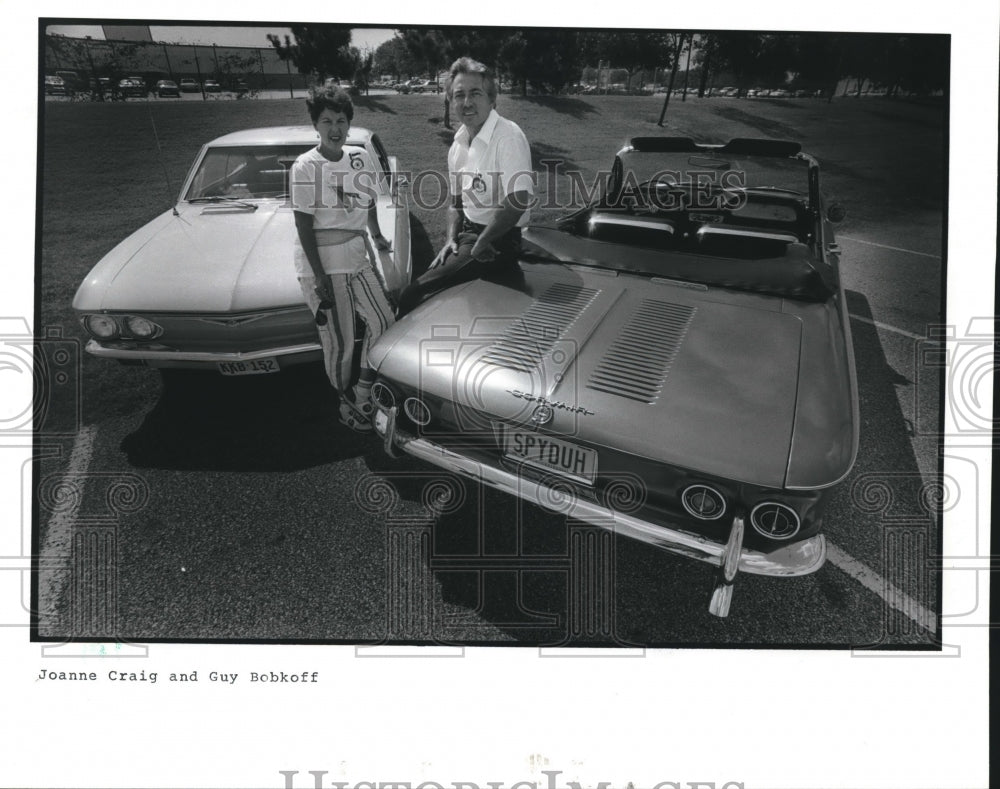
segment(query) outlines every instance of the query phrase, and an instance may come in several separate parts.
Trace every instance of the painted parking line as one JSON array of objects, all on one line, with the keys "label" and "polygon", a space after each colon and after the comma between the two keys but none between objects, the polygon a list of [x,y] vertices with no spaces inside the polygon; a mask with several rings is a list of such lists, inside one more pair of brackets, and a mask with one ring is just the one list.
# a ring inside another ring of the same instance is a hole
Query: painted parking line
[{"label": "painted parking line", "polygon": [[918,341],[925,341],[935,338],[930,338],[926,335],[922,335],[915,333],[887,324],[857,315],[853,313],[848,313],[851,319],[871,325],[883,330],[895,333],[912,339]]},{"label": "painted parking line", "polygon": [[902,613],[918,625],[931,633],[936,635],[937,621],[935,614],[896,587],[868,566],[843,551],[827,540],[827,558],[829,562],[885,601],[890,607]]},{"label": "painted parking line", "polygon": [[[71,489],[67,505],[56,510],[48,522],[44,542],[39,555],[49,558],[70,555],[73,529],[77,522],[79,509],[83,499],[83,481],[93,455],[97,432],[96,428],[86,425],[75,438],[68,466],[58,486]],[[931,633],[936,633],[936,617],[931,611],[914,600],[866,565],[848,554],[827,540],[827,557],[831,564],[883,599],[889,606],[900,612]],[[39,604],[43,611],[51,611],[60,598],[66,578],[63,574],[43,572],[39,573]]]},{"label": "painted parking line", "polygon": [[[92,459],[97,432],[96,427],[84,426],[74,440],[68,467],[53,490],[65,491],[66,495],[66,506],[57,506],[48,522],[40,556],[49,561],[71,555],[73,530],[77,522],[80,506],[83,500],[85,474]],[[64,590],[67,573],[39,572],[39,608],[41,612],[52,613]]]},{"label": "painted parking line", "polygon": [[937,260],[941,260],[941,255],[922,252],[917,251],[860,239],[853,237],[838,235],[836,240],[843,241],[844,240],[875,247],[933,259]]},{"label": "painted parking line", "polygon": [[[933,634],[936,633],[937,619],[933,613],[901,591],[872,569],[828,541],[827,546],[827,559],[834,565],[884,600],[890,607],[901,612],[913,621]],[[862,322],[893,333],[918,341],[927,341],[927,337],[887,324],[854,314],[849,313],[851,320]]]}]

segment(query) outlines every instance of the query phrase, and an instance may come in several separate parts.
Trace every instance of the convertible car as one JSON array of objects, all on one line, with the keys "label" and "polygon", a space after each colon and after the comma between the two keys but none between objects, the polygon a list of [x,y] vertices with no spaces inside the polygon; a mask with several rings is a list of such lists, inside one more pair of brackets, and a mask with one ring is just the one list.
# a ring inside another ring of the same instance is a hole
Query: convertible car
[{"label": "convertible car", "polygon": [[[76,292],[73,306],[90,337],[86,350],[95,356],[157,367],[215,369],[224,375],[273,373],[288,365],[322,359],[314,317],[305,305],[293,266],[292,251],[296,232],[288,195],[288,170],[298,155],[316,146],[319,137],[311,126],[252,129],[228,134],[203,146],[185,180],[177,204],[122,241],[94,266]],[[391,251],[379,253],[379,269],[386,289],[393,295],[409,282],[411,272],[409,211],[395,157],[388,156],[377,134],[353,126],[347,144],[365,147],[380,170],[377,201],[380,228],[393,245]]]},{"label": "convertible car", "polygon": [[827,494],[851,470],[857,450],[859,417],[851,335],[831,223],[842,218],[841,208],[822,202],[818,164],[795,143],[740,139],[714,147],[683,138],[637,138],[619,152],[602,197],[551,227],[526,228],[519,277],[460,284],[428,300],[380,337],[368,358],[379,374],[373,393],[376,427],[389,454],[404,452],[522,499],[713,566],[717,575],[708,610],[719,617],[728,615],[737,572],[794,577],[818,570],[827,552],[821,530]]}]

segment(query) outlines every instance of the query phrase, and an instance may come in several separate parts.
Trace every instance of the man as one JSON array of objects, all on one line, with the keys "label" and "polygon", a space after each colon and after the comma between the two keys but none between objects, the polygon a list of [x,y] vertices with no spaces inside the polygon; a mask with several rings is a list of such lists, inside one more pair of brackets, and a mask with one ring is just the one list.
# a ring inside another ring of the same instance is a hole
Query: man
[{"label": "man", "polygon": [[446,243],[432,262],[428,271],[401,293],[398,313],[402,315],[411,310],[429,295],[452,285],[482,277],[499,277],[516,273],[522,227],[528,222],[534,182],[529,144],[524,134],[516,124],[500,116],[495,109],[497,90],[495,78],[485,65],[464,56],[451,66],[447,89],[452,110],[462,125],[456,135],[448,155],[450,202],[447,213]]}]

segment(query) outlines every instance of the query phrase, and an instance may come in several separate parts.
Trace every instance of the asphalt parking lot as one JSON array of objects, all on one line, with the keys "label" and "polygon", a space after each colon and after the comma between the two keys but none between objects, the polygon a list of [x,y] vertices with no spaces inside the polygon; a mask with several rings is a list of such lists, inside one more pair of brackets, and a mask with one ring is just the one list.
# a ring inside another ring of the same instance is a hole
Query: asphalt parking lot
[{"label": "asphalt parking lot", "polygon": [[[859,462],[832,499],[826,529],[831,548],[827,565],[814,575],[792,580],[740,576],[729,619],[719,620],[706,611],[714,574],[710,567],[669,555],[455,478],[411,459],[389,460],[374,439],[352,434],[337,423],[335,403],[321,368],[308,365],[276,375],[230,379],[209,374],[117,367],[98,391],[83,390],[90,415],[47,439],[58,450],[39,460],[38,533],[43,568],[38,583],[39,636],[50,640],[68,636],[138,642],[150,640],[242,640],[393,644],[458,644],[644,646],[802,646],[854,648],[936,648],[941,580],[933,565],[940,527],[925,495],[939,483],[936,436],[920,429],[938,409],[938,380],[919,368],[920,348],[941,307],[941,216],[917,216],[853,226],[839,237],[857,363],[863,421]],[[82,366],[106,363],[80,357]],[[114,407],[94,408],[105,397]]]}]

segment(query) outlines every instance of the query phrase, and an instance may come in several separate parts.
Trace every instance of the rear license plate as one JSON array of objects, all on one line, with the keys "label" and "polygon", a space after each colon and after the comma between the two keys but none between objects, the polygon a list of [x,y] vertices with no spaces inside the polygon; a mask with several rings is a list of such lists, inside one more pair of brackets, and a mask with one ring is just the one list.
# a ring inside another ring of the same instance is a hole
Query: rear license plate
[{"label": "rear license plate", "polygon": [[556,472],[563,475],[592,485],[597,470],[597,451],[531,431],[504,430],[504,453],[507,458],[539,468]]},{"label": "rear license plate", "polygon": [[248,361],[222,362],[218,364],[219,371],[224,375],[245,375],[275,373],[279,371],[279,367],[276,358],[264,358]]}]

